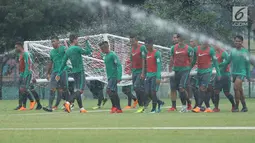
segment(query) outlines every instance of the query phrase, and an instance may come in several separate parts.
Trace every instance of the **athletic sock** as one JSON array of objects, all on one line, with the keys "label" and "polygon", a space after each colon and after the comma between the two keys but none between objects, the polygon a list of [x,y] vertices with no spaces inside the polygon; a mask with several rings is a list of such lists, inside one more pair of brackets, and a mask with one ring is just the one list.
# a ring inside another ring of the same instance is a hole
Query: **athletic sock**
[{"label": "athletic sock", "polygon": [[176,108],[176,101],[172,101],[172,107],[175,108]]},{"label": "athletic sock", "polygon": [[31,92],[33,95],[36,101],[38,106],[41,106],[40,100],[40,96],[38,94],[35,90],[32,90]]},{"label": "athletic sock", "polygon": [[182,105],[186,105],[186,99],[187,97],[185,91],[181,91],[183,92],[178,92],[180,93],[180,97]]},{"label": "athletic sock", "polygon": [[205,93],[207,92],[199,90],[198,97],[198,107],[201,108],[203,103],[205,100]]},{"label": "athletic sock", "polygon": [[206,94],[206,91],[204,94],[204,99],[206,100],[204,100],[206,107],[206,108],[210,108],[210,97],[211,99],[210,95]]},{"label": "athletic sock", "polygon": [[31,101],[29,102],[34,102],[34,101],[31,94],[29,92],[25,93],[27,94],[27,98]]},{"label": "athletic sock", "polygon": [[57,95],[56,104],[55,102],[55,107],[58,107],[60,103],[63,93],[63,92],[58,91]]},{"label": "athletic sock", "polygon": [[79,108],[82,108],[83,107],[82,102],[81,94],[80,91],[76,91],[75,95],[76,93],[76,98]]},{"label": "athletic sock", "polygon": [[48,107],[50,108],[48,109],[52,109],[53,102],[55,98],[55,91],[51,90],[50,90],[49,103]]},{"label": "athletic sock", "polygon": [[230,94],[226,96],[231,103],[233,108],[235,105],[234,98],[232,94]]},{"label": "athletic sock", "polygon": [[22,105],[23,97],[22,99],[22,95],[23,94],[19,93],[19,98],[18,103],[19,105],[17,106],[21,107]]},{"label": "athletic sock", "polygon": [[117,108],[117,109],[121,110],[120,101],[120,99],[117,93],[114,94],[115,100],[115,104]]},{"label": "athletic sock", "polygon": [[218,108],[219,104],[219,99],[220,101],[219,96],[219,94],[214,94],[214,102],[215,108]]},{"label": "athletic sock", "polygon": [[128,97],[128,106],[131,106],[132,98]]},{"label": "athletic sock", "polygon": [[152,103],[152,111],[156,111],[157,103]]},{"label": "athletic sock", "polygon": [[241,105],[242,103],[243,108],[247,108],[245,100],[241,100]]}]

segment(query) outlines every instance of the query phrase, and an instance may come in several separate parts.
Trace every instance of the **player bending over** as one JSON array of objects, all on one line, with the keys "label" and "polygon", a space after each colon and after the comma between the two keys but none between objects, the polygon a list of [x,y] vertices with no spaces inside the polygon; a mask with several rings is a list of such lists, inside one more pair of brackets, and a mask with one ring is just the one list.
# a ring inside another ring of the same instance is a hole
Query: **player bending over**
[{"label": "player bending over", "polygon": [[[68,87],[68,75],[65,67],[60,76],[60,80],[58,82],[55,78],[59,72],[61,64],[62,64],[65,53],[66,46],[61,46],[59,42],[59,38],[56,36],[55,36],[51,38],[51,41],[53,48],[50,52],[50,62],[48,66],[47,78],[50,82],[50,91],[49,102],[48,107],[43,107],[44,110],[50,112],[54,111],[53,110],[52,106],[55,98],[55,92],[58,91],[57,99],[57,103],[56,104],[58,105],[63,95],[63,93],[67,93]],[[56,109],[57,107],[53,108]]]},{"label": "player bending over", "polygon": [[114,52],[109,50],[109,45],[107,41],[105,41],[99,44],[99,45],[102,51],[105,55],[104,58],[104,62],[106,67],[106,71],[108,82],[107,89],[106,89],[112,103],[112,107],[110,113],[122,113],[122,110],[120,104],[120,100],[118,95],[117,82],[118,84],[121,80],[122,76],[122,67],[120,61],[118,57]]},{"label": "player bending over", "polygon": [[250,80],[250,70],[249,53],[247,49],[243,47],[243,37],[239,35],[235,37],[234,42],[236,48],[231,50],[230,56],[229,57],[227,61],[224,65],[222,64],[221,66],[225,66],[225,67],[231,62],[231,72],[233,80],[234,85],[234,89],[235,95],[236,106],[234,111],[237,112],[239,111],[239,103],[241,99],[241,102],[243,107],[241,111],[242,112],[247,112],[248,110],[247,105],[246,107],[245,97],[243,91],[242,84],[245,78],[248,80]]},{"label": "player bending over", "polygon": [[[160,52],[153,48],[153,40],[151,39],[147,39],[145,42],[145,43],[147,50],[146,62],[147,64],[147,71],[145,79],[145,95],[151,98],[152,100],[152,108],[151,113],[161,112],[160,111],[160,106],[162,101],[159,100],[156,93],[158,91],[161,80],[161,57]],[[158,110],[156,110],[157,105],[158,103]],[[144,76],[143,74],[142,76]]]},{"label": "player bending over", "polygon": [[[188,87],[188,82],[191,65],[191,57],[193,57],[193,49],[187,45],[184,44],[184,38],[180,35],[178,34],[177,36],[179,40],[179,43],[174,46],[171,50],[170,55],[173,59],[173,69],[172,69],[175,73],[174,80],[174,89],[178,89],[179,92],[182,105],[182,110],[181,108],[180,112],[188,112],[186,102],[189,98],[188,97],[188,91],[187,93]],[[190,103],[188,103],[190,107],[189,106],[189,110],[191,110],[191,106]],[[171,83],[172,85],[173,83],[173,82]]]},{"label": "player bending over", "polygon": [[223,66],[220,65],[225,65],[225,61],[226,63],[229,57],[228,53],[216,45],[214,46],[216,53],[216,57],[218,61],[221,75],[221,76],[220,80],[216,75],[214,86],[214,95],[213,102],[215,107],[213,110],[214,112],[218,112],[220,111],[219,106],[219,102],[220,98],[219,95],[222,89],[225,95],[228,99],[232,105],[232,112],[235,112],[235,105],[234,98],[230,92],[231,82],[230,70],[230,66],[228,63],[228,65],[223,67]]},{"label": "player bending over", "polygon": [[[36,103],[33,99],[29,92],[29,89],[32,76],[32,61],[30,56],[29,53],[24,51],[23,44],[22,42],[16,42],[15,45],[15,49],[16,51],[19,55],[19,71],[20,75],[19,80],[19,104],[16,110],[22,110],[20,111],[26,110],[26,103],[28,97],[30,101],[30,109],[32,110],[34,107]],[[39,96],[38,97],[39,99]]]},{"label": "player bending over", "polygon": [[[177,89],[175,87],[175,83],[174,79],[175,80],[174,76],[171,76],[170,79],[170,91],[171,89],[170,96],[172,104],[172,107],[168,109],[168,112],[175,111],[177,111],[176,105],[177,93]],[[172,45],[170,49],[174,48],[174,45],[178,44],[178,35],[179,34],[175,33],[172,38],[173,46]],[[170,57],[170,62],[169,71],[172,72],[173,62],[173,57]]]},{"label": "player bending over", "polygon": [[[57,81],[60,80],[60,76],[64,70],[65,69],[67,60],[70,59],[70,60],[72,67],[72,75],[74,79],[74,94],[69,96],[66,98],[67,102],[65,104],[66,111],[69,113],[71,112],[70,106],[70,102],[74,101],[74,99],[76,99],[79,107],[80,109],[80,113],[85,113],[88,111],[83,108],[83,107],[81,95],[83,93],[85,84],[85,79],[83,62],[82,55],[87,55],[91,54],[91,50],[90,46],[86,45],[87,46],[86,49],[84,49],[78,46],[78,36],[72,34],[69,38],[71,45],[66,51],[60,69],[56,78]],[[86,43],[88,42],[86,39]]]},{"label": "player bending over", "polygon": [[210,109],[210,97],[207,93],[207,90],[208,84],[210,81],[212,73],[212,60],[215,67],[217,73],[217,77],[220,78],[220,71],[218,65],[217,59],[215,55],[215,51],[214,48],[209,46],[208,42],[204,42],[202,46],[199,46],[194,49],[194,58],[192,62],[192,67],[194,66],[197,61],[197,63],[198,69],[197,74],[199,90],[199,94],[198,107],[194,108],[192,111],[197,113],[199,112],[203,102],[205,102],[206,108],[207,109],[203,112],[212,112],[214,111]]}]

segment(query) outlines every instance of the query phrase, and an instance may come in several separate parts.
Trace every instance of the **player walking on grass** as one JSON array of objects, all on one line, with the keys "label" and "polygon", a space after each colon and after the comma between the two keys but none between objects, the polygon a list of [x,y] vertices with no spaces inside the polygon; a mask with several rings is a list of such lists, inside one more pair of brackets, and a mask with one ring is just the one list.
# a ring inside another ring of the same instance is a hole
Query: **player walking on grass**
[{"label": "player walking on grass", "polygon": [[223,67],[220,65],[225,65],[225,61],[226,63],[229,57],[229,56],[227,52],[220,48],[216,45],[215,48],[216,53],[216,57],[218,61],[221,74],[221,78],[219,80],[216,75],[214,89],[214,95],[212,99],[215,107],[213,110],[214,112],[218,112],[220,111],[219,106],[219,102],[220,98],[219,95],[222,89],[225,95],[228,99],[232,105],[232,111],[235,112],[235,106],[234,97],[231,95],[230,90],[231,84],[230,69],[230,65],[227,65],[227,67]]},{"label": "player walking on grass", "polygon": [[105,55],[104,58],[104,62],[106,67],[106,71],[108,82],[107,89],[106,89],[112,103],[112,107],[110,113],[122,113],[122,110],[120,104],[120,100],[118,95],[118,91],[117,84],[118,83],[121,81],[122,75],[122,67],[120,61],[118,57],[114,52],[109,50],[109,45],[107,41],[105,41],[99,44],[99,45],[102,51]]},{"label": "player walking on grass", "polygon": [[[65,68],[62,72],[60,76],[60,80],[58,82],[55,78],[59,72],[61,64],[62,64],[65,53],[66,47],[64,46],[60,46],[58,37],[55,36],[51,38],[51,41],[53,48],[50,52],[50,62],[48,66],[47,78],[50,82],[50,91],[49,102],[48,107],[43,107],[44,110],[50,112],[54,111],[53,110],[52,106],[55,98],[55,92],[58,91],[57,100],[56,105],[58,106],[59,103],[63,94],[68,92],[68,74],[66,70],[66,66]],[[54,109],[58,108],[55,105]]]},{"label": "player walking on grass", "polygon": [[237,112],[239,111],[239,103],[241,99],[241,102],[243,107],[241,111],[242,112],[247,112],[248,110],[247,105],[246,107],[245,97],[243,91],[242,84],[245,78],[248,80],[250,80],[250,70],[249,53],[247,49],[243,47],[243,37],[238,35],[238,36],[235,37],[234,42],[236,48],[231,50],[231,51],[230,55],[226,63],[221,65],[222,66],[228,67],[226,66],[231,62],[231,72],[233,80],[234,86],[235,98],[236,106],[234,111]]},{"label": "player walking on grass", "polygon": [[[88,86],[90,90],[94,97],[95,96],[96,96],[98,100],[97,104],[98,105],[92,108],[92,109],[97,110],[95,109],[99,109],[103,106],[104,106],[107,101],[107,98],[105,98],[103,91],[105,84],[102,82],[98,80],[94,80],[89,82]],[[104,67],[103,63],[96,61],[93,60],[92,62],[92,66],[95,73],[102,72],[104,72]],[[97,49],[93,51],[92,56],[94,58],[99,59],[101,60],[103,56],[103,55],[100,51],[100,49]]]},{"label": "player walking on grass", "polygon": [[[16,42],[15,45],[15,49],[16,51],[19,55],[19,71],[20,75],[19,80],[19,104],[16,110],[26,110],[26,102],[28,97],[30,101],[30,109],[32,110],[34,107],[36,103],[33,99],[29,92],[30,83],[32,78],[32,61],[30,56],[29,53],[24,51],[23,44],[22,42]],[[35,97],[38,98],[39,98],[39,96]],[[36,95],[38,95],[37,93]]]},{"label": "player walking on grass", "polygon": [[217,73],[217,77],[220,79],[221,74],[219,69],[217,59],[215,55],[215,51],[214,48],[209,46],[208,42],[204,42],[202,46],[199,46],[194,49],[194,58],[192,62],[192,67],[194,66],[196,62],[198,67],[197,74],[199,90],[199,94],[198,92],[199,98],[198,103],[198,107],[194,108],[192,111],[197,113],[199,112],[203,102],[205,102],[206,108],[207,109],[203,112],[212,112],[214,111],[210,109],[210,97],[207,93],[207,90],[208,84],[210,81],[212,73],[212,61],[214,65]]},{"label": "player walking on grass", "polygon": [[[145,43],[147,50],[146,60],[147,66],[147,71],[145,79],[145,95],[151,98],[152,100],[152,108],[151,113],[161,112],[160,111],[160,107],[162,103],[163,102],[159,100],[156,93],[158,91],[161,80],[161,57],[160,52],[153,48],[153,40],[151,39],[147,39],[145,42]],[[158,110],[156,110],[157,105],[158,103]],[[142,72],[142,77],[144,77],[143,73]]]},{"label": "player walking on grass", "polygon": [[[122,91],[128,98],[128,105],[123,109],[127,109],[136,108],[137,103],[138,105],[138,101],[136,97],[136,96],[133,95],[132,90],[132,85],[127,85],[129,86],[124,86],[122,87]],[[125,70],[124,68],[125,74],[126,74],[130,75],[131,73],[131,61],[129,57],[128,57],[125,62]],[[134,101],[132,108],[131,106],[132,100]]]},{"label": "player walking on grass", "polygon": [[[170,90],[171,90],[169,94],[170,94],[171,101],[172,103],[172,107],[168,109],[168,112],[175,111],[177,111],[176,105],[177,93],[177,89],[175,87],[175,79],[173,75],[171,78],[170,76]],[[173,45],[174,43],[173,47],[172,45],[170,49],[174,48],[174,45],[175,45],[178,44],[178,35],[177,33],[173,35],[172,39]],[[173,57],[170,57],[170,59],[169,72],[172,72],[173,62]]]},{"label": "player walking on grass", "polygon": [[[195,103],[194,107],[195,109],[198,105],[197,106],[198,102],[198,94],[197,81],[197,77],[196,75],[194,76],[190,76],[190,86],[192,91],[193,97],[194,95]],[[190,45],[193,49],[194,50],[197,46],[197,42],[193,39],[190,40]],[[196,63],[191,70],[191,71],[196,70],[197,70],[197,63]],[[191,95],[190,96],[191,98]]]},{"label": "player walking on grass", "polygon": [[143,68],[145,65],[146,47],[138,43],[138,40],[136,36],[134,35],[130,35],[131,51],[130,59],[131,59],[132,78],[133,85],[138,101],[139,107],[137,111],[135,112],[139,113],[143,113],[146,100],[146,98],[144,92],[144,77],[142,77],[140,76],[145,74],[145,70],[143,70]]},{"label": "player walking on grass", "polygon": [[[193,57],[193,49],[187,45],[184,44],[184,39],[178,34],[179,43],[175,45],[174,46],[171,50],[170,55],[173,59],[173,70],[175,73],[174,79],[175,83],[174,87],[174,89],[178,89],[179,92],[182,105],[182,110],[181,108],[180,112],[188,112],[186,103],[189,98],[188,97],[188,91],[187,93],[188,87],[188,82],[191,65],[191,57]],[[191,109],[191,104],[190,107]]]},{"label": "player walking on grass", "polygon": [[77,100],[79,108],[80,108],[80,113],[85,113],[88,111],[83,108],[83,107],[81,95],[83,93],[85,84],[85,79],[83,62],[82,55],[90,55],[91,53],[91,48],[88,42],[88,40],[86,40],[86,49],[84,49],[78,46],[78,36],[72,34],[69,38],[71,45],[66,51],[59,71],[56,77],[57,82],[59,79],[60,81],[60,76],[64,70],[65,69],[67,60],[70,59],[70,60],[72,67],[72,76],[73,74],[75,88],[74,89],[74,95],[72,95],[65,99],[68,101],[65,104],[66,111],[69,113],[71,112],[70,106],[70,102],[75,101],[73,100],[74,98]]}]

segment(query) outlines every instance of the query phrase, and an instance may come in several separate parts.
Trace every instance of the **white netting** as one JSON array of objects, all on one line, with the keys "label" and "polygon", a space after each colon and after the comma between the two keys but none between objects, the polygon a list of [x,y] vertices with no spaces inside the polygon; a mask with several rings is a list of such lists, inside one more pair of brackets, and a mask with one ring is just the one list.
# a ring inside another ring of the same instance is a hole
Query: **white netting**
[{"label": "white netting", "polygon": [[[89,43],[93,51],[92,55],[88,56],[83,56],[84,67],[85,69],[85,74],[87,75],[86,80],[99,80],[105,83],[107,83],[106,75],[104,67],[104,63],[100,55],[100,52],[98,44],[103,41],[108,41],[111,49],[117,54],[120,59],[121,63],[123,66],[123,80],[120,84],[120,86],[130,85],[132,84],[130,75],[125,74],[125,66],[131,66],[125,64],[126,59],[129,58],[130,46],[129,42],[129,38],[122,37],[110,34],[102,34],[96,35],[89,36]],[[41,83],[45,83],[47,82],[46,78],[47,74],[47,66],[49,62],[50,58],[49,54],[51,49],[53,49],[50,40],[46,40],[42,41],[26,41],[24,45],[25,49],[30,52],[33,57],[34,65],[34,73],[37,79],[37,82]],[[161,52],[162,60],[162,77],[167,77],[171,74],[168,73],[169,61],[169,48],[156,45],[154,47]],[[79,37],[79,45],[82,47],[86,47],[85,37]],[[68,46],[68,39],[61,39],[61,45]],[[70,62],[67,63],[71,68]]]}]

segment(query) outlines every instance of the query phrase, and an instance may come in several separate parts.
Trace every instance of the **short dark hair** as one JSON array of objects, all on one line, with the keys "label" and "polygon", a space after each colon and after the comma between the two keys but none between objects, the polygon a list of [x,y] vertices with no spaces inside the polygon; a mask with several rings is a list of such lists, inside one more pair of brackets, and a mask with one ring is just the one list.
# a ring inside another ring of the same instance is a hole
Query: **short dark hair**
[{"label": "short dark hair", "polygon": [[16,40],[15,45],[19,45],[19,46],[23,47],[23,42],[19,41],[17,41]]},{"label": "short dark hair", "polygon": [[234,39],[241,39],[239,40],[243,41],[243,36],[239,35],[236,35]]},{"label": "short dark hair", "polygon": [[58,36],[53,36],[52,35],[51,40],[55,40],[53,39],[58,40],[59,40]]},{"label": "short dark hair", "polygon": [[176,33],[172,34],[177,36],[177,38],[181,37],[182,36],[178,33]]},{"label": "short dark hair", "polygon": [[132,32],[129,36],[129,38],[137,38],[137,35],[133,33]]},{"label": "short dark hair", "polygon": [[75,34],[71,34],[69,37],[69,41],[72,43],[74,40],[78,38],[79,37]]},{"label": "short dark hair", "polygon": [[152,38],[146,38],[145,43],[148,44],[153,44],[154,42]]},{"label": "short dark hair", "polygon": [[104,41],[98,44],[100,46],[98,47],[102,47],[104,44],[108,44],[108,41]]}]

